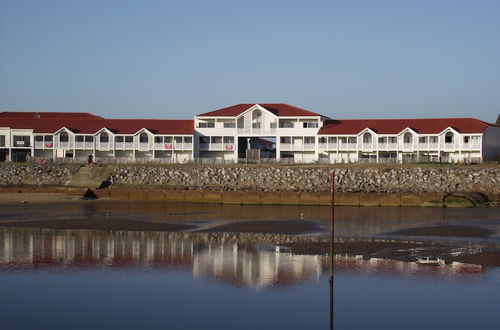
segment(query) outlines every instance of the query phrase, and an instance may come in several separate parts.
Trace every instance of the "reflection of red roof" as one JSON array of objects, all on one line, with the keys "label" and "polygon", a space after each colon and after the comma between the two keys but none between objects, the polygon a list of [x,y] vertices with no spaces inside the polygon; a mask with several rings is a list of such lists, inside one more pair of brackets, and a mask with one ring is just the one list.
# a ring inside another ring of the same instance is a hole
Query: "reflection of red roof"
[{"label": "reflection of red roof", "polygon": [[450,127],[461,133],[483,133],[490,124],[473,118],[438,118],[434,119],[370,119],[348,120],[329,120],[321,128],[318,133],[319,135],[324,134],[357,134],[368,128],[379,134],[397,134],[401,132],[406,128],[410,128],[420,134],[437,134]]},{"label": "reflection of red roof", "polygon": [[53,133],[64,127],[78,134],[93,134],[105,127],[115,134],[133,134],[144,128],[155,134],[187,134],[192,135],[194,131],[194,120],[168,120],[146,119],[68,119],[56,118],[52,119],[16,117],[0,117],[0,127],[9,127],[15,129],[33,129],[35,133]]},{"label": "reflection of red roof", "polygon": [[0,112],[0,117],[23,118],[49,118],[53,119],[55,118],[78,119],[102,119],[102,117],[93,114],[81,112]]},{"label": "reflection of red roof", "polygon": [[[303,116],[301,117],[322,116],[318,114],[304,109],[283,103],[275,103],[271,104],[258,104],[272,113],[277,116],[285,117],[290,116]],[[238,104],[236,105],[200,114],[197,116],[206,117],[219,117],[217,116],[226,117],[233,117],[238,116],[256,104]]]}]

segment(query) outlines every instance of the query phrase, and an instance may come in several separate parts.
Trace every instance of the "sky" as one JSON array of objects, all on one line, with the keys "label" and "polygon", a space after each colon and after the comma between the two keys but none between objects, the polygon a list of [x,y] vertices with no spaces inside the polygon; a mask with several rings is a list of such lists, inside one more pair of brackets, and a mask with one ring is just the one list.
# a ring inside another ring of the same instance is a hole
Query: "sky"
[{"label": "sky", "polygon": [[197,114],[240,103],[287,103],[337,119],[358,118],[474,117],[493,123],[500,112],[500,0],[383,0],[317,1],[273,0],[233,1],[77,0],[0,0],[0,111],[45,111],[90,112],[109,118],[191,118]]}]

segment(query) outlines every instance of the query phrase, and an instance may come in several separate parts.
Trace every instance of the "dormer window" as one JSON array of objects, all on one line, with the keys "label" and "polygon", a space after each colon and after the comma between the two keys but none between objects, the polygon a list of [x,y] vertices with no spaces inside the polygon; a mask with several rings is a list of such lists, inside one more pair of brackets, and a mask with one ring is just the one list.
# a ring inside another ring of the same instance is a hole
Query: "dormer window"
[{"label": "dormer window", "polygon": [[215,123],[213,122],[199,122],[198,125],[199,128],[213,128],[215,127]]},{"label": "dormer window", "polygon": [[318,122],[303,122],[303,128],[318,128]]}]

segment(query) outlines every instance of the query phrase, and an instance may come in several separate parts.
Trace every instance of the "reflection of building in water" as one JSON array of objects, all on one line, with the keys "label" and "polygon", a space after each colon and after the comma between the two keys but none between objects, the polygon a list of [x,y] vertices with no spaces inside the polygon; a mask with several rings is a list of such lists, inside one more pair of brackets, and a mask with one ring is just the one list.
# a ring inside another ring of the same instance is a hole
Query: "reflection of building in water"
[{"label": "reflection of building in water", "polygon": [[215,243],[211,235],[199,235],[194,238],[173,233],[147,232],[111,232],[84,230],[65,230],[14,228],[0,228],[0,269],[10,269],[55,266],[121,266],[136,265],[160,267],[165,266],[192,268],[195,277],[211,277],[251,287],[262,287],[272,285],[286,285],[308,278],[318,278],[327,262],[324,256],[302,256],[277,253],[273,250],[248,243],[242,244],[231,244]]},{"label": "reflection of building in water", "polygon": [[304,279],[309,278],[314,278],[318,279],[321,275],[326,264],[326,258],[323,256],[295,255],[288,253],[276,253],[275,251],[248,245],[235,243],[231,245],[209,245],[197,253],[194,258],[193,272],[195,277],[210,277],[236,283],[241,283],[248,286],[259,288],[274,285],[284,285]]}]

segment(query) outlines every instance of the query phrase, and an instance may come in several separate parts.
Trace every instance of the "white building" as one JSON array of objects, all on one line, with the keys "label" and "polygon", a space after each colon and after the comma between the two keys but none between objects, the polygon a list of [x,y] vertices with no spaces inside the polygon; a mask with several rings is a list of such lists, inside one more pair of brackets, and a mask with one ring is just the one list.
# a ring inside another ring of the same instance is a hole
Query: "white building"
[{"label": "white building", "polygon": [[91,154],[99,161],[136,162],[148,161],[181,163],[191,161],[212,163],[245,161],[318,162],[326,163],[349,162],[414,162],[418,161],[475,162],[499,160],[500,148],[500,127],[472,118],[405,119],[334,120],[324,116],[286,104],[240,104],[198,115],[193,120],[105,119],[88,113],[22,112],[0,112],[0,160],[24,161],[28,155],[36,159],[58,159],[82,161]]}]

